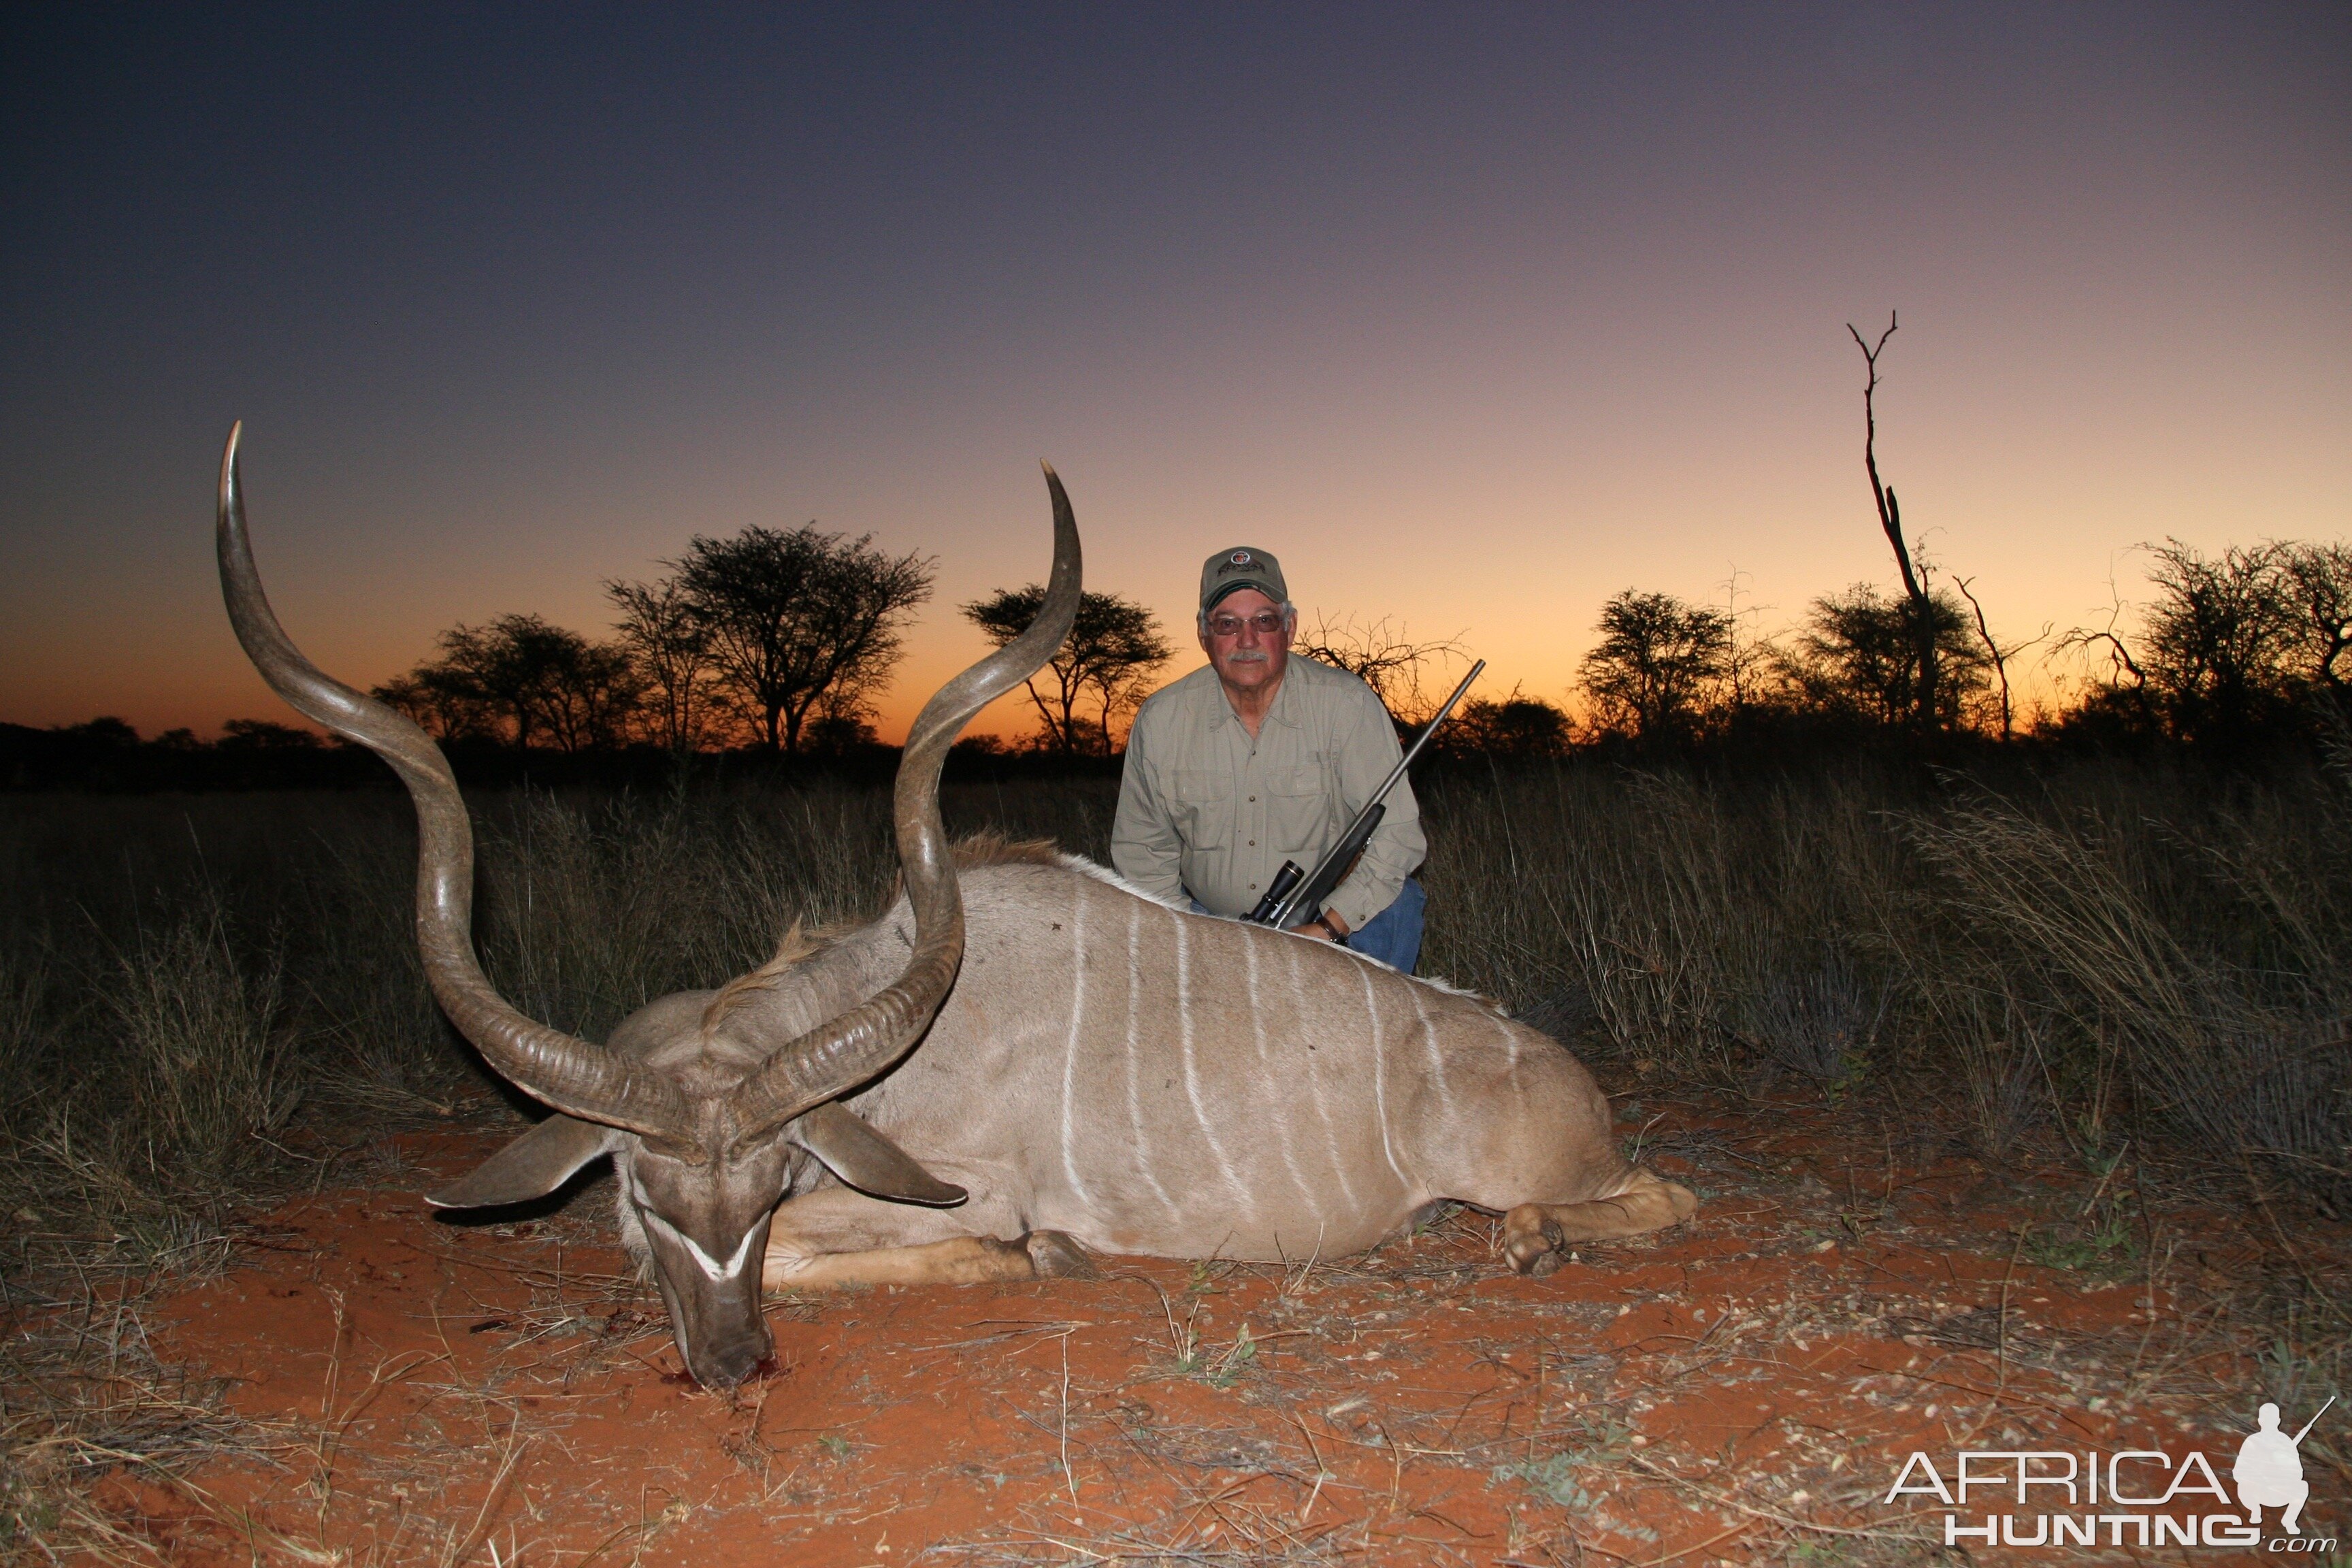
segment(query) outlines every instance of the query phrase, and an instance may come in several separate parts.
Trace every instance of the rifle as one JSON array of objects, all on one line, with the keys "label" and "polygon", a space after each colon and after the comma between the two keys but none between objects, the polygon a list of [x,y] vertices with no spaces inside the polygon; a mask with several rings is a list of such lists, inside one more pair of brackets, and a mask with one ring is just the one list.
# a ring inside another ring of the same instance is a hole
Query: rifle
[{"label": "rifle", "polygon": [[1348,829],[1309,873],[1303,872],[1295,861],[1286,860],[1257,905],[1244,919],[1286,930],[1316,917],[1327,899],[1350,868],[1385,815],[1385,798],[1403,777],[1416,757],[1483,670],[1486,661],[1478,660],[1365,805]]}]

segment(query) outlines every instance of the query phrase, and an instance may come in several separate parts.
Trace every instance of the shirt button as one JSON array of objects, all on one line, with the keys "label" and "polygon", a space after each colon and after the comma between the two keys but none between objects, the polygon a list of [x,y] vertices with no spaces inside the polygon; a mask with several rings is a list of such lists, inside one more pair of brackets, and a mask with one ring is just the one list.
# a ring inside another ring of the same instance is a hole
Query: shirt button
[{"label": "shirt button", "polygon": [[1255,847],[1256,841],[1253,840],[1248,840],[1248,847]]},{"label": "shirt button", "polygon": [[1255,803],[1256,797],[1253,795],[1246,798],[1248,798],[1249,803]]}]

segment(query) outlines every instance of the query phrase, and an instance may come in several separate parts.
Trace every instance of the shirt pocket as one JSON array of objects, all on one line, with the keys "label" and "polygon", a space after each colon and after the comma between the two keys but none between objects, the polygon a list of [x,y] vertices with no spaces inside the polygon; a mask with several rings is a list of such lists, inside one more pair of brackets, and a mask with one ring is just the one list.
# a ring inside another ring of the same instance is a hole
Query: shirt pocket
[{"label": "shirt pocket", "polygon": [[1332,795],[1321,768],[1305,765],[1265,780],[1271,847],[1288,852],[1319,850],[1331,833]]},{"label": "shirt pocket", "polygon": [[1180,837],[1193,851],[1228,849],[1235,840],[1236,814],[1234,797],[1234,782],[1229,775],[1199,770],[1176,770],[1171,774],[1173,790],[1172,815]]}]

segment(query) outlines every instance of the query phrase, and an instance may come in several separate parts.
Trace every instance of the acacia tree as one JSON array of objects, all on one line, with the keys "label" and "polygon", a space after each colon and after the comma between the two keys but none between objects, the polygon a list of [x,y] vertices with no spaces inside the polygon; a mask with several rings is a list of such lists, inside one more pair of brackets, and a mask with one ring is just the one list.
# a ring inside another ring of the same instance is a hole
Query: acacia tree
[{"label": "acacia tree", "polygon": [[445,742],[475,739],[497,739],[499,727],[491,707],[456,672],[429,661],[374,687],[370,694],[395,709],[429,733]]},{"label": "acacia tree", "polygon": [[669,563],[719,677],[747,712],[758,715],[761,742],[770,752],[798,752],[803,725],[814,710],[861,698],[885,680],[902,651],[899,632],[910,612],[929,597],[934,563],[916,552],[896,558],[873,547],[870,534],[850,541],[811,525],[786,532],[752,525],[730,539],[693,538],[683,559]]},{"label": "acacia tree", "polygon": [[1689,734],[1696,727],[1711,688],[1726,674],[1733,647],[1733,624],[1730,615],[1662,593],[1643,593],[1628,588],[1604,604],[1598,624],[1601,640],[1581,660],[1580,681],[1601,726],[1626,733],[1643,744]]},{"label": "acacia tree", "polygon": [[517,750],[529,752],[543,714],[543,691],[558,679],[557,671],[574,656],[583,640],[575,633],[551,626],[538,615],[509,614],[478,628],[461,625],[439,637],[444,657],[438,661],[447,683],[469,689],[508,726]]},{"label": "acacia tree", "polygon": [[675,753],[697,751],[714,718],[713,667],[709,635],[681,583],[673,576],[655,584],[617,581],[605,583],[606,595],[622,613],[615,628],[636,664],[651,699],[648,704],[656,739]]},{"label": "acacia tree", "polygon": [[2303,679],[2328,690],[2341,702],[2352,679],[2352,543],[2332,542],[2321,543],[2286,543],[2278,547],[2288,595],[2295,606],[2300,623]]},{"label": "acacia tree", "polygon": [[[1892,727],[1917,720],[1918,675],[1915,610],[1906,602],[1893,600],[1867,583],[1814,600],[1793,652],[1784,659],[1784,673],[1812,707],[1827,712],[1846,714]],[[1927,724],[1940,729],[1957,721],[1969,700],[1986,683],[1984,657],[1977,650],[1967,616],[1951,595],[1937,593],[1929,598],[1929,625],[1937,642],[1936,687],[1930,689]]]},{"label": "acacia tree", "polygon": [[550,624],[538,615],[509,614],[478,626],[460,626],[440,635],[441,656],[376,689],[375,694],[447,740],[470,735],[506,736],[522,752],[541,737],[568,752],[615,744],[637,705],[639,687],[628,652],[615,645],[592,643],[579,633]]},{"label": "acacia tree", "polygon": [[1450,752],[1514,759],[1554,757],[1567,753],[1573,728],[1570,715],[1549,701],[1528,696],[1517,688],[1501,699],[1472,698],[1462,704],[1447,731],[1440,731],[1439,742]]},{"label": "acacia tree", "polygon": [[572,633],[574,642],[569,657],[554,668],[537,698],[544,728],[555,744],[567,752],[617,747],[628,740],[634,721],[641,711],[644,688],[637,666],[627,648],[614,643],[593,643]]},{"label": "acacia tree", "polygon": [[2147,547],[2155,562],[2147,575],[2157,595],[2142,611],[2133,643],[2116,628],[2125,614],[2120,599],[2105,628],[2074,628],[2057,642],[2058,652],[2101,650],[2111,665],[2079,710],[2084,714],[2122,719],[2135,727],[2160,727],[2185,742],[2228,745],[2304,712],[2316,700],[2341,705],[2352,689],[2352,547],[2340,542],[2271,542],[2253,546],[2229,546],[2212,558],[2176,538]]},{"label": "acacia tree", "polygon": [[[1133,707],[1150,676],[1173,655],[1151,611],[1117,594],[1084,593],[1071,633],[1045,667],[1025,683],[1050,745],[1068,755],[1085,748],[1110,755],[1115,719]],[[1044,602],[1045,587],[1033,584],[961,605],[961,612],[1001,648],[1018,637],[1035,618]],[[1091,690],[1098,711],[1091,722],[1078,713],[1078,702]],[[1039,679],[1050,671],[1052,690],[1040,690]]]},{"label": "acacia tree", "polygon": [[2167,710],[2176,733],[2191,741],[2229,741],[2242,737],[2292,702],[2298,674],[2294,656],[2303,628],[2282,545],[2231,546],[2211,559],[2175,538],[2151,550],[2157,565],[2148,574],[2159,595],[2144,615],[2141,663]]}]

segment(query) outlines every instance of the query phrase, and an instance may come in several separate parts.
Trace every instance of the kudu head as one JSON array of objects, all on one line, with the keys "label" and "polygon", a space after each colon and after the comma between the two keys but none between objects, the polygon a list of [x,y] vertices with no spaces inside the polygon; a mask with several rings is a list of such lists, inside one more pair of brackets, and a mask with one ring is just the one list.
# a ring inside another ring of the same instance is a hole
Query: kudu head
[{"label": "kudu head", "polygon": [[[866,1192],[918,1203],[951,1204],[963,1199],[835,1100],[888,1069],[918,1042],[954,982],[964,947],[962,905],[938,807],[938,783],[948,748],[974,713],[1039,669],[1066,637],[1081,599],[1081,561],[1075,521],[1059,479],[1046,468],[1055,533],[1049,592],[1034,622],[1022,636],[945,684],[926,704],[910,731],[896,783],[895,820],[899,862],[916,927],[912,953],[897,981],[863,1002],[769,1049],[620,1051],[543,1026],[516,1011],[489,984],[475,958],[470,931],[474,842],[466,808],[441,750],[407,717],[320,672],[286,637],[268,605],[249,551],[237,458],[241,426],[230,432],[220,471],[216,542],[225,601],[240,643],[269,685],[301,714],[381,755],[406,784],[420,824],[415,924],[425,971],[443,1010],[498,1072],[558,1112],[430,1202],[451,1208],[505,1205],[548,1194],[601,1153],[617,1154],[625,1204],[639,1219],[680,1352],[692,1374],[706,1386],[730,1387],[751,1375],[773,1350],[759,1299],[770,1222],[802,1150]],[[698,1010],[678,1010],[677,1031],[692,1031]]]}]

